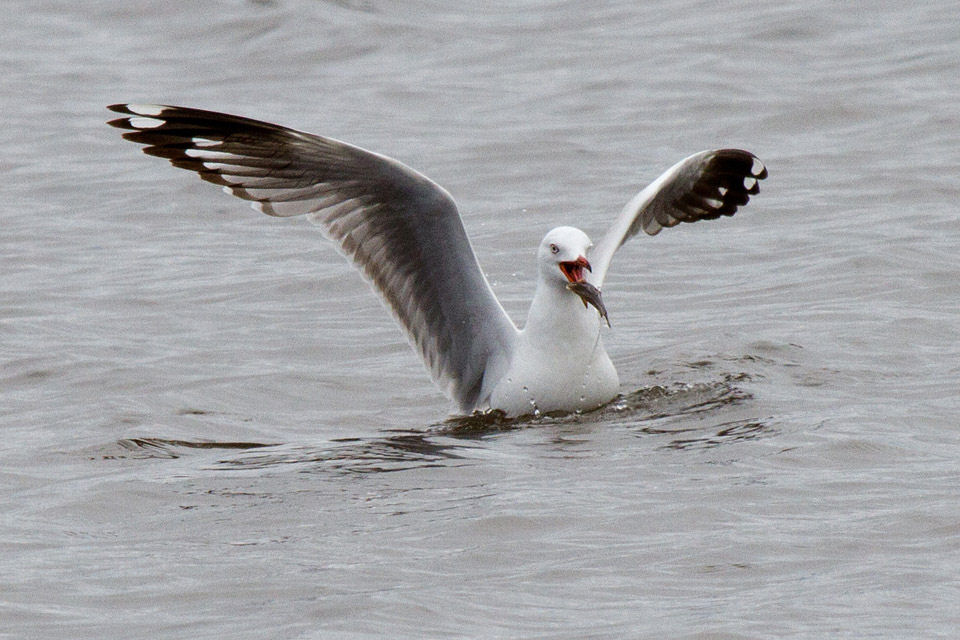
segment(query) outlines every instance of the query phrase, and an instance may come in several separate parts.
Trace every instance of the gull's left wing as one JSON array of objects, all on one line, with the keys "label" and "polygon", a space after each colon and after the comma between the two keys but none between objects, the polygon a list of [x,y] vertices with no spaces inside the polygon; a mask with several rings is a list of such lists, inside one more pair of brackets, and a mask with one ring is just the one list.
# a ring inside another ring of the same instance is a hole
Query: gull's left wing
[{"label": "gull's left wing", "polygon": [[625,206],[612,226],[597,244],[590,255],[593,271],[588,279],[597,286],[601,286],[613,255],[621,245],[641,230],[650,235],[656,235],[663,227],[671,227],[681,222],[690,222],[734,215],[738,208],[748,202],[750,196],[759,193],[759,181],[767,177],[768,173],[762,162],[750,152],[737,149],[718,149],[705,151],[689,156],[672,167],[639,193]]}]

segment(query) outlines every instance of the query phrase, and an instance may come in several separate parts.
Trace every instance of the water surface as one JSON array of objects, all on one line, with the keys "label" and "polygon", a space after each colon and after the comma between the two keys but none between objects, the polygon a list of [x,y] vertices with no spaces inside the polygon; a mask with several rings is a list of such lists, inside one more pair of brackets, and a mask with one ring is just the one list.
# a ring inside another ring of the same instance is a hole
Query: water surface
[{"label": "water surface", "polygon": [[[960,478],[958,472],[960,241],[960,47],[953,4],[837,3],[543,2],[483,4],[284,1],[77,3],[10,1],[0,50],[0,167],[5,179],[0,238],[0,471],[6,488],[0,522],[0,636],[15,638],[511,637],[586,638],[952,637],[960,623]],[[118,138],[104,106],[117,101],[162,102],[231,111],[337,137],[396,157],[435,178],[456,197],[481,262],[509,313],[522,323],[534,281],[534,247],[551,226],[573,223],[597,237],[631,195],[678,159],[706,147],[742,146],[757,153],[771,169],[760,195],[733,219],[674,228],[627,244],[614,261],[603,295],[613,324],[603,337],[620,373],[623,397],[598,413],[515,422],[456,419],[376,297],[308,222],[267,218]]]}]

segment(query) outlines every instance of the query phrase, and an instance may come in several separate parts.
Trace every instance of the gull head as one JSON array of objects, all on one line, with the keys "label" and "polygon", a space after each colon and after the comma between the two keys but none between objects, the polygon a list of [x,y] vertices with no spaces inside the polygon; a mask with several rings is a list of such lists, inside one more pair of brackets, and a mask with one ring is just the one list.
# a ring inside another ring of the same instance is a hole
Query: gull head
[{"label": "gull head", "polygon": [[538,250],[538,266],[541,278],[545,283],[564,288],[572,294],[579,296],[585,307],[589,304],[593,305],[604,319],[608,317],[601,298],[600,290],[586,280],[586,272],[592,271],[591,266],[586,257],[587,252],[593,245],[588,236],[582,231],[573,227],[564,226],[553,229],[543,239]]},{"label": "gull head", "polygon": [[540,275],[548,282],[554,282],[561,285],[583,282],[585,278],[585,271],[591,271],[591,267],[585,256],[588,250],[593,246],[588,236],[580,230],[573,227],[557,227],[546,234],[541,243],[538,252],[538,264]]}]

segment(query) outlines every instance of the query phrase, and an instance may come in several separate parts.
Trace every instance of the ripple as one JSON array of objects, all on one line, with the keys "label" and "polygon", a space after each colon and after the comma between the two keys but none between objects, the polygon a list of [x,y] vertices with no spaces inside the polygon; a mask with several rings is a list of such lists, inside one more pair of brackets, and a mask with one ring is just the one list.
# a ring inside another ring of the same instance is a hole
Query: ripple
[{"label": "ripple", "polygon": [[706,449],[734,443],[757,439],[771,435],[777,431],[763,421],[751,420],[742,420],[714,425],[708,434],[689,438],[680,438],[670,441],[664,448],[683,450],[696,449]]},{"label": "ripple", "polygon": [[117,440],[114,444],[121,452],[103,452],[99,458],[106,460],[115,459],[177,459],[190,450],[243,450],[275,446],[267,443],[247,442],[224,442],[200,440],[180,440],[150,437],[137,437]]},{"label": "ripple", "polygon": [[612,413],[649,420],[702,413],[742,403],[753,398],[751,393],[741,388],[738,383],[750,380],[750,375],[743,373],[728,374],[716,381],[699,383],[677,383],[667,386],[659,385],[643,388],[622,396],[600,410],[605,413]]},{"label": "ripple", "polygon": [[381,473],[433,467],[449,466],[453,460],[462,465],[469,463],[464,451],[470,447],[454,442],[443,442],[438,435],[427,432],[401,431],[393,435],[369,439],[357,438],[336,439],[313,446],[302,446],[280,445],[270,450],[219,461],[217,469],[261,469],[275,467],[303,466],[310,470],[320,470],[353,473]]},{"label": "ripple", "polygon": [[[239,451],[237,455],[213,461],[213,470],[249,470],[301,466],[307,470],[366,474],[474,464],[477,457],[474,452],[484,447],[479,441],[516,430],[584,423],[600,428],[626,426],[644,435],[668,435],[691,434],[671,441],[666,447],[676,449],[703,448],[755,438],[770,431],[764,422],[755,418],[704,424],[701,420],[691,426],[689,416],[701,416],[740,404],[752,398],[750,393],[740,388],[739,383],[749,379],[748,374],[738,373],[710,382],[650,386],[620,395],[605,406],[590,412],[554,412],[510,418],[500,411],[477,412],[467,416],[454,416],[420,430],[386,430],[384,436],[338,438],[314,444],[195,440],[158,437],[139,437],[119,439],[96,457],[106,460],[127,459],[177,459],[199,450],[216,451]],[[191,415],[203,415],[203,410],[184,410]]]}]

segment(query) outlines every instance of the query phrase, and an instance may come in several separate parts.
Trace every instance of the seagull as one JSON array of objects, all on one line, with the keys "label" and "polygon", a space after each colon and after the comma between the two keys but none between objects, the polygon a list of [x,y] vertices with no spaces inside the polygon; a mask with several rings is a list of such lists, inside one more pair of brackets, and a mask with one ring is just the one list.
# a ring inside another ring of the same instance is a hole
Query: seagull
[{"label": "seagull", "polygon": [[498,410],[511,417],[557,412],[583,412],[598,408],[617,397],[620,381],[601,339],[602,320],[608,319],[600,291],[614,252],[639,231],[655,236],[663,227],[733,215],[759,188],[768,171],[754,154],[740,149],[705,150],[681,160],[631,199],[596,245],[582,230],[565,225],[550,230],[537,247],[537,283],[525,325],[520,330],[505,312],[480,267],[451,194],[429,178],[393,159],[334,139],[236,115],[183,107],[130,103],[107,107],[123,116],[107,123],[124,130],[123,138],[144,145],[145,154],[166,158],[175,167],[190,170],[269,216],[307,216],[357,268],[391,310],[433,378],[462,413]]}]

